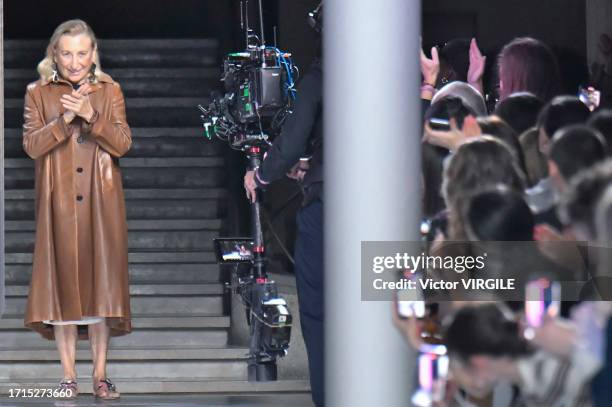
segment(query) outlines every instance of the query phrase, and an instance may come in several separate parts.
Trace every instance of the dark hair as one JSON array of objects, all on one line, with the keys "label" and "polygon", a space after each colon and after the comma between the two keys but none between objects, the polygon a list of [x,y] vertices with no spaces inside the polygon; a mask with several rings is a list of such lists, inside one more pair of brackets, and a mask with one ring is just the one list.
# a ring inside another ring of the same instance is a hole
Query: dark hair
[{"label": "dark hair", "polygon": [[521,193],[503,186],[492,189],[486,190],[472,196],[468,203],[465,217],[468,229],[474,234],[473,238],[482,241],[529,241],[533,239],[534,217],[529,207],[526,203]]},{"label": "dark hair", "polygon": [[532,93],[545,102],[553,98],[560,90],[561,76],[557,58],[548,46],[540,41],[529,37],[515,39],[509,43],[502,49],[498,59],[500,81],[503,85],[500,89],[500,99],[504,99],[513,93],[526,91]]},{"label": "dark hair", "polygon": [[[459,38],[447,42],[440,50],[441,73],[448,72],[450,73],[446,82],[457,81],[467,82],[467,75],[469,67],[469,58],[470,40]],[[446,79],[441,77],[441,80]]]},{"label": "dark hair", "polygon": [[454,118],[460,128],[462,128],[464,119],[469,115],[477,116],[476,115],[473,110],[464,103],[461,98],[453,96],[446,96],[432,104],[427,110],[425,114],[425,120],[427,121],[433,118],[447,119]]},{"label": "dark hair", "polygon": [[530,128],[535,126],[537,122],[537,118],[540,111],[544,104],[538,97],[528,92],[520,92],[512,94],[498,103],[495,109],[495,114],[500,117],[505,121],[520,135]]},{"label": "dark hair", "polygon": [[583,124],[588,120],[590,113],[588,108],[578,97],[565,95],[556,97],[543,107],[538,117],[538,128],[543,129],[550,140],[557,130],[568,125],[575,124]]},{"label": "dark hair", "polygon": [[580,171],[589,167],[606,158],[606,151],[605,142],[602,136],[595,130],[585,125],[570,125],[559,130],[555,133],[549,153],[549,159],[556,164],[563,179],[568,181],[576,174]]},{"label": "dark hair", "polygon": [[451,157],[445,169],[443,187],[444,196],[448,207],[453,207],[458,201],[482,189],[502,184],[522,192],[525,186],[524,177],[516,159],[511,150],[504,142],[489,136],[481,136],[463,143]]},{"label": "dark hair", "polygon": [[507,144],[511,149],[522,171],[526,174],[526,167],[524,155],[518,136],[514,129],[511,126],[498,116],[492,115],[493,116],[482,117],[478,117],[477,121],[481,129],[483,134],[492,136],[501,140]]},{"label": "dark hair", "polygon": [[579,173],[571,179],[567,192],[561,198],[559,214],[566,225],[572,224],[581,228],[592,238],[596,237],[595,214],[596,206],[608,186],[612,184],[612,159],[608,159],[597,164],[587,171],[583,171]]},{"label": "dark hair", "polygon": [[468,361],[472,356],[483,355],[494,357],[509,357],[513,358],[528,354],[532,351],[527,341],[520,336],[518,323],[512,317],[509,310],[500,303],[484,303],[486,304],[469,305],[461,308],[454,316],[445,330],[444,338],[449,354],[458,356],[462,361]]},{"label": "dark hair", "polygon": [[443,164],[444,160],[449,153],[446,149],[432,145],[428,143],[422,143],[422,168],[424,189],[423,194],[423,213],[425,217],[432,217],[445,208],[445,204],[440,192],[442,184],[443,172]]},{"label": "dark hair", "polygon": [[587,124],[591,127],[599,131],[606,141],[607,143],[607,155],[612,157],[612,109],[599,109],[592,114]]}]

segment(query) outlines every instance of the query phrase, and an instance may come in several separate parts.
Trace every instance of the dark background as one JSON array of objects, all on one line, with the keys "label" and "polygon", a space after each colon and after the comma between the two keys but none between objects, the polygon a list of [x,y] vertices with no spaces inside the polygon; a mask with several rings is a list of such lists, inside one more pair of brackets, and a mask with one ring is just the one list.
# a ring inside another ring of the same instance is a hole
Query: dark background
[{"label": "dark background", "polygon": [[[59,0],[44,2],[32,0],[11,0],[4,3],[5,38],[49,38],[54,28],[62,21],[76,17],[84,19],[90,23],[100,38],[218,38],[221,52],[242,48],[244,43],[240,28],[240,2],[236,0],[106,0],[102,2],[89,2],[69,0]],[[574,92],[578,84],[586,80],[586,39],[585,0],[486,0],[428,0],[423,3],[423,41],[425,46],[441,45],[450,39],[458,37],[476,37],[490,61],[494,61],[501,47],[516,36],[531,36],[541,39],[554,49],[561,61],[569,90]],[[305,21],[306,13],[318,4],[318,0],[264,0],[264,14],[268,44],[273,43],[273,27],[278,26],[278,46],[292,51],[297,64],[305,69],[315,54],[314,35]],[[249,0],[251,26],[258,29],[257,4],[255,0]]]},{"label": "dark background", "polygon": [[[4,34],[6,39],[48,39],[58,24],[72,18],[81,18],[90,23],[99,38],[216,38],[219,42],[219,64],[224,53],[243,49],[244,37],[240,27],[240,0],[109,0],[94,2],[67,0],[42,1],[28,0],[10,0],[4,2]],[[560,59],[568,92],[575,93],[579,84],[586,82],[586,21],[585,0],[460,0],[423,0],[423,44],[427,49],[458,37],[476,37],[484,53],[488,56],[489,68],[485,83],[490,84],[494,81],[495,59],[502,46],[516,36],[533,36],[549,44]],[[318,0],[264,0],[264,13],[267,44],[274,44],[273,27],[277,27],[277,46],[293,53],[295,63],[304,71],[316,54],[315,35],[306,22],[306,14],[318,5]],[[299,206],[299,196],[286,206],[287,199],[298,190],[293,182],[285,180],[273,186],[267,195],[266,210],[275,216],[274,225],[290,250],[293,242],[295,212]],[[241,184],[244,172],[240,157],[229,156],[230,189],[241,206],[239,228],[243,234],[248,231],[248,211]],[[291,269],[273,243],[267,252],[274,259],[272,268]],[[249,0],[251,28],[259,30],[256,0]],[[373,56],[373,61],[383,62]]]}]

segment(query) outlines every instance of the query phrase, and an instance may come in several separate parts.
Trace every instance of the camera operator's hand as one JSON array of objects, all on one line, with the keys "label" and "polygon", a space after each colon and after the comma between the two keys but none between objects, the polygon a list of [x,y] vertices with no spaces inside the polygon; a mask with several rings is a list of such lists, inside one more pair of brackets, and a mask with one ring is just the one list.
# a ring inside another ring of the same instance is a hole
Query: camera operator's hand
[{"label": "camera operator's hand", "polygon": [[309,169],[309,161],[300,159],[291,169],[286,175],[288,178],[293,179],[299,182],[302,182],[306,173]]},{"label": "camera operator's hand", "polygon": [[256,200],[256,193],[257,185],[255,181],[255,170],[250,170],[246,172],[244,179],[244,185],[246,192],[247,199],[253,204]]},{"label": "camera operator's hand", "polygon": [[477,42],[474,37],[471,41],[469,53],[469,65],[467,78],[469,84],[476,88],[481,94],[484,94],[483,85],[483,78],[486,65],[486,56],[483,56],[478,46]]}]

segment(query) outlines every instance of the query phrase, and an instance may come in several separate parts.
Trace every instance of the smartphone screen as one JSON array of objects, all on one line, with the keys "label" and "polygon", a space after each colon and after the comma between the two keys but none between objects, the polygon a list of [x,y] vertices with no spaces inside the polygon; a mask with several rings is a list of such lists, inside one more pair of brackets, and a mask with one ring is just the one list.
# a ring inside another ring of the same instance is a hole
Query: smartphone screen
[{"label": "smartphone screen", "polygon": [[581,101],[588,107],[591,112],[598,108],[600,104],[601,98],[601,92],[593,87],[580,87],[578,95]]},{"label": "smartphone screen", "polygon": [[418,367],[418,376],[419,388],[412,398],[413,405],[418,406],[431,406],[433,402],[439,401],[443,400],[446,387],[446,381],[448,373],[449,361],[445,345],[424,345],[419,348]]},{"label": "smartphone screen", "polygon": [[552,317],[558,316],[560,309],[560,303],[561,291],[559,282],[553,282],[547,279],[542,278],[537,280],[531,281],[527,283],[526,288],[525,314],[528,325],[532,327],[540,327],[544,320],[545,315]]},{"label": "smartphone screen", "polygon": [[426,313],[425,301],[423,301],[423,295],[421,289],[417,287],[416,289],[407,289],[398,291],[398,312],[401,317],[406,318],[414,317],[419,318],[424,318]]},{"label": "smartphone screen", "polygon": [[429,126],[434,130],[449,131],[450,129],[450,123],[449,121],[445,119],[435,118],[431,118],[429,121]]}]

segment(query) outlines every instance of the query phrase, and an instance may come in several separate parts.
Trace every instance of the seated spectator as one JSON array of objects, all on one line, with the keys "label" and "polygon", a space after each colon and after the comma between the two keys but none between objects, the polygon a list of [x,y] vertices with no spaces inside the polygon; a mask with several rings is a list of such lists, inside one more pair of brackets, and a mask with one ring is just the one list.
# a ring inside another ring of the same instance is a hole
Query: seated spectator
[{"label": "seated spectator", "polygon": [[518,92],[530,92],[546,103],[561,92],[561,76],[557,58],[549,47],[543,43],[533,38],[524,37],[514,39],[503,48],[499,56],[499,84],[500,100],[502,101],[511,95]]},{"label": "seated spectator", "polygon": [[612,109],[600,109],[592,113],[587,125],[599,131],[606,141],[607,145],[607,155],[608,157],[612,156]]},{"label": "seated spectator", "polygon": [[577,240],[595,242],[597,235],[595,213],[596,206],[609,186],[612,185],[612,159],[608,159],[595,165],[587,171],[583,171],[572,178],[567,187],[566,193],[561,196],[559,207],[559,213],[562,223],[570,230]]},{"label": "seated spectator", "polygon": [[524,190],[524,177],[510,148],[503,142],[489,136],[478,136],[460,145],[454,155],[449,157],[445,167],[442,191],[449,213],[449,235],[452,240],[465,240],[465,235],[460,216],[460,202],[482,189],[504,185],[520,193]]},{"label": "seated spectator", "polygon": [[536,125],[538,115],[544,104],[538,97],[528,92],[518,92],[510,95],[498,103],[495,109],[495,114],[501,118],[513,128],[518,135],[522,134],[529,129]]},{"label": "seated spectator", "polygon": [[539,147],[542,154],[546,155],[552,138],[556,131],[563,127],[573,124],[585,124],[589,118],[590,112],[587,106],[576,96],[559,96],[543,107],[538,117],[537,126],[539,130]]},{"label": "seated spectator", "polygon": [[450,360],[449,366],[453,378],[461,388],[471,395],[482,397],[488,394],[500,383],[511,383],[517,391],[512,405],[521,406],[555,407],[589,405],[591,398],[590,392],[585,390],[594,375],[600,367],[599,363],[579,348],[575,348],[569,357],[562,357],[534,347],[523,338],[516,317],[500,303],[488,303],[462,307],[452,318],[445,329],[444,338]]},{"label": "seated spectator", "polygon": [[523,151],[518,138],[518,135],[511,126],[498,116],[493,115],[485,117],[478,117],[476,121],[480,130],[480,134],[493,136],[505,142],[510,147],[517,158],[520,167],[524,174],[526,174],[526,166]]},{"label": "seated spectator", "polygon": [[482,116],[487,115],[486,105],[482,95],[476,88],[464,82],[455,81],[448,84],[441,88],[432,99],[432,104],[433,104],[447,97],[458,97],[463,103],[463,104],[471,110],[475,116]]},{"label": "seated spectator", "polygon": [[436,87],[439,89],[447,84],[457,81],[467,82],[469,63],[470,39],[457,38],[449,41],[439,50],[440,66],[440,72]]},{"label": "seated spectator", "polygon": [[565,192],[567,185],[571,178],[579,172],[588,168],[599,162],[604,160],[606,156],[606,142],[598,131],[592,129],[584,125],[571,125],[563,128],[557,131],[554,135],[548,156],[548,171],[551,182],[557,196]]},{"label": "seated spectator", "polygon": [[[543,108],[538,118],[538,143],[539,159],[546,161],[550,146],[550,141],[557,130],[565,126],[573,124],[581,124],[585,123],[589,116],[590,112],[584,103],[579,100],[578,97],[568,96],[561,96],[554,99]],[[549,176],[542,179],[534,186],[527,191],[528,203],[536,215],[549,211],[556,204],[556,199]],[[526,156],[533,156],[533,154],[529,155],[525,150]]]}]

